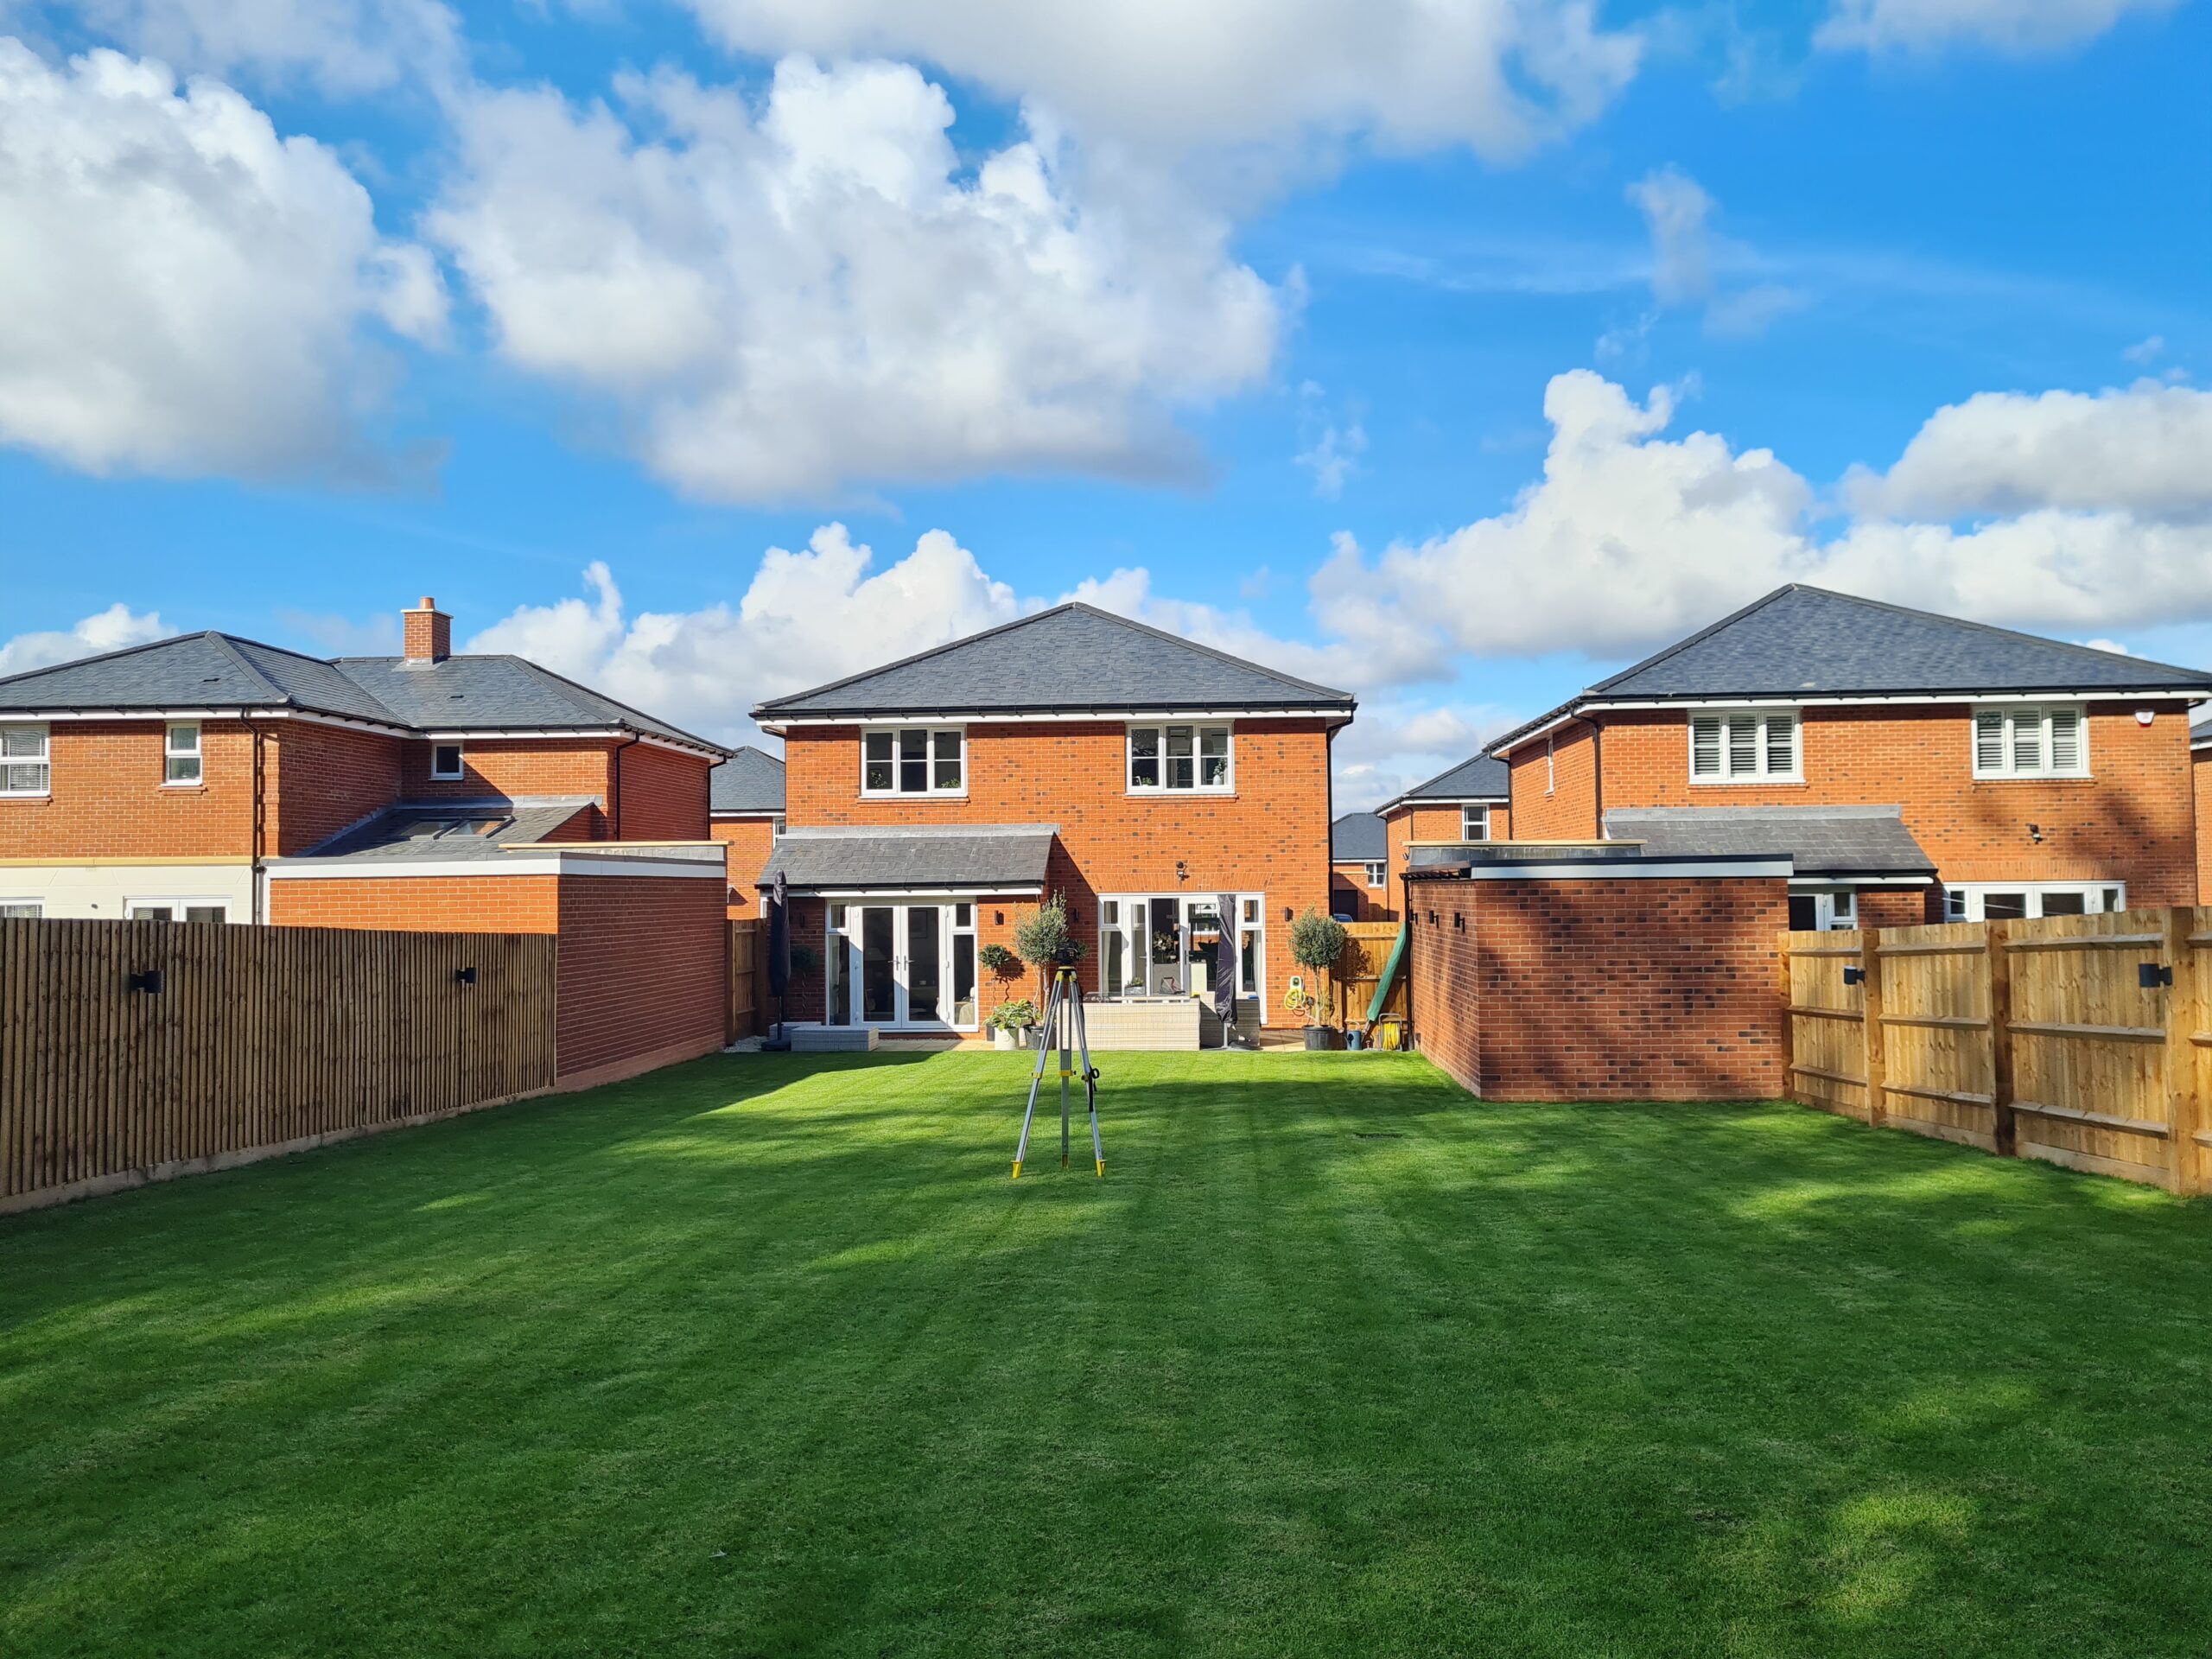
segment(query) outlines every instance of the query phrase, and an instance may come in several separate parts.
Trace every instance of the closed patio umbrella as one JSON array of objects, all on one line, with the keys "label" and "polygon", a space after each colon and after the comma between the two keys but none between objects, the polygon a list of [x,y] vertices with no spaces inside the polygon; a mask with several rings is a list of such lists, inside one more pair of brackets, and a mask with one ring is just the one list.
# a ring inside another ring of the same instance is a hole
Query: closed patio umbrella
[{"label": "closed patio umbrella", "polygon": [[1237,936],[1238,913],[1234,895],[1217,895],[1219,929],[1212,987],[1215,1011],[1224,1021],[1224,1046],[1233,1046],[1237,988],[1241,979]]},{"label": "closed patio umbrella", "polygon": [[787,877],[780,869],[775,874],[769,900],[768,988],[779,1004],[775,1038],[783,1039],[783,1014],[791,973],[791,943]]}]

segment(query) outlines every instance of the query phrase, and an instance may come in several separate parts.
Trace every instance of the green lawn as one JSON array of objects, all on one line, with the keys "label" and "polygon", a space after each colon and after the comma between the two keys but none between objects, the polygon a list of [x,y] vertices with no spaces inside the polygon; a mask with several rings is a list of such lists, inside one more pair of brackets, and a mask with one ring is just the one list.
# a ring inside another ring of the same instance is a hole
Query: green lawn
[{"label": "green lawn", "polygon": [[1104,1056],[1108,1180],[1057,1168],[1057,1122],[1019,1185],[1006,1179],[1025,1071],[1015,1055],[889,1060],[718,1058],[622,1086],[0,1223],[0,1654],[2205,1654],[2212,1629],[2212,1207],[1781,1107],[1527,1107],[1478,1103],[1411,1057],[1301,1054]]}]

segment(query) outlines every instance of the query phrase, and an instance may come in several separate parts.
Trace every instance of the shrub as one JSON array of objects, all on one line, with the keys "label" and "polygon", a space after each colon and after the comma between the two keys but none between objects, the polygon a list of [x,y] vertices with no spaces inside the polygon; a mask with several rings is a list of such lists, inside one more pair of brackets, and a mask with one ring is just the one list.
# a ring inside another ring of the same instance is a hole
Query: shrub
[{"label": "shrub", "polygon": [[820,968],[822,957],[814,948],[806,944],[792,944],[789,952],[791,972],[795,976],[810,973]]},{"label": "shrub", "polygon": [[[1313,971],[1317,981],[1332,967],[1344,951],[1349,936],[1342,924],[1310,908],[1293,924],[1290,932],[1291,954],[1296,962]],[[1318,983],[1309,987],[1304,1007],[1310,1019],[1316,1019],[1325,1003]]]},{"label": "shrub", "polygon": [[1035,1024],[1039,1017],[1039,1011],[1035,1004],[1025,998],[1001,1003],[988,1017],[985,1023],[995,1027],[1015,1030]]},{"label": "shrub", "polygon": [[1014,942],[1021,957],[1037,964],[1042,969],[1080,961],[1086,953],[1085,946],[1073,936],[1065,895],[1055,892],[1016,925]]},{"label": "shrub", "polygon": [[986,969],[999,976],[1010,976],[1019,971],[1022,965],[1021,958],[1003,945],[993,943],[982,946],[978,954],[981,963]]}]

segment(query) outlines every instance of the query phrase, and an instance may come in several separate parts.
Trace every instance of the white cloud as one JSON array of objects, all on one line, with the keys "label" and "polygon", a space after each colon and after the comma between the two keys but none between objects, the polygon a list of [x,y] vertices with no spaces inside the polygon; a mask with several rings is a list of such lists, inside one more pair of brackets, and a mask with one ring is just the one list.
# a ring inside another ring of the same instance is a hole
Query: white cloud
[{"label": "white cloud", "polygon": [[2166,343],[2163,336],[2154,334],[2123,350],[2121,354],[2124,359],[2132,364],[2143,367],[2153,362],[2164,353]]},{"label": "white cloud", "polygon": [[969,171],[947,137],[954,111],[942,92],[906,65],[868,61],[827,67],[785,59],[757,115],[736,92],[668,75],[619,81],[628,118],[601,104],[579,109],[550,89],[480,94],[462,110],[462,165],[426,221],[489,309],[499,352],[524,371],[615,397],[632,421],[632,443],[650,469],[690,494],[732,502],[820,497],[879,480],[941,480],[1003,471],[1057,469],[1162,476],[1193,464],[1173,414],[1259,382],[1271,365],[1287,299],[1228,253],[1229,225],[1187,200],[1167,175],[1086,164],[1041,120]]},{"label": "white cloud", "polygon": [[1491,706],[1457,704],[1431,707],[1388,699],[1363,706],[1355,722],[1340,732],[1332,747],[1337,812],[1369,810],[1479,753],[1488,741],[1522,721],[1522,714]]},{"label": "white cloud", "polygon": [[2175,8],[2180,0],[1834,0],[1828,16],[1815,34],[1815,43],[1829,48],[1889,52],[1929,52],[1949,47],[1979,46],[2015,54],[2057,50],[2085,42],[2111,29],[2128,13],[2159,14]]},{"label": "white cloud", "polygon": [[818,528],[804,550],[770,548],[735,607],[720,603],[690,613],[628,613],[609,567],[596,562],[583,574],[591,595],[521,608],[469,641],[467,650],[518,653],[705,734],[746,740],[753,731],[747,711],[757,701],[842,677],[1014,619],[1020,611],[1012,588],[988,577],[971,554],[942,530],[925,532],[907,556],[876,571],[871,548],[854,543],[842,524]]},{"label": "white cloud", "polygon": [[2137,656],[2141,654],[2133,651],[2126,644],[2109,639],[2096,638],[2077,641],[2087,648],[2123,656]]},{"label": "white cloud", "polygon": [[[1856,479],[1847,495],[1887,489],[1917,505],[2027,504],[2027,510],[1969,525],[1862,518],[1826,542],[1814,539],[1817,493],[1767,449],[1737,450],[1713,432],[1668,438],[1675,400],[1663,388],[1642,404],[1593,372],[1575,370],[1550,382],[1544,409],[1554,431],[1542,475],[1507,511],[1420,543],[1392,545],[1370,562],[1345,537],[1312,582],[1316,616],[1367,638],[1394,639],[1402,670],[1458,652],[1522,656],[1565,650],[1616,658],[1681,637],[1781,582],[1802,581],[1973,618],[2038,630],[2114,629],[2212,615],[2212,521],[2204,480],[2152,457],[2131,454],[2093,425],[2101,418],[2172,442],[2167,425],[2105,405],[2087,427],[2076,420],[2065,439],[2086,451],[2080,467],[2051,460],[2037,491],[2027,490],[2031,469],[2002,465],[2003,442],[1981,449],[1939,416],[1884,480]],[[2079,415],[2064,393],[2050,408]]]},{"label": "white cloud", "polygon": [[1351,416],[1337,416],[1327,410],[1322,387],[1310,381],[1301,386],[1300,424],[1302,449],[1294,456],[1294,464],[1312,474],[1315,497],[1327,501],[1340,499],[1345,483],[1362,471],[1359,461],[1368,450],[1368,439],[1360,420]]},{"label": "white cloud", "polygon": [[1010,98],[1042,99],[1090,137],[1113,137],[1143,147],[1265,144],[1312,137],[1364,137],[1403,149],[1464,143],[1491,157],[1510,157],[1593,120],[1636,73],[1642,46],[1635,35],[1601,29],[1592,0],[1211,0],[1201,5],[1178,0],[689,0],[710,30],[735,48],[761,54],[883,55],[922,59]]},{"label": "white cloud", "polygon": [[386,356],[365,337],[370,324],[421,340],[436,340],[445,321],[445,296],[435,266],[423,247],[378,235],[369,195],[328,149],[307,137],[280,137],[269,118],[226,86],[195,79],[181,93],[164,65],[99,50],[52,68],[14,40],[0,44],[0,440],[86,471],[251,476],[373,475],[388,467],[365,433],[390,374]]},{"label": "white cloud", "polygon": [[462,54],[459,21],[439,0],[78,0],[77,11],[103,36],[190,71],[286,85],[303,81],[335,96],[353,96],[380,92],[413,77],[445,86],[460,66]]},{"label": "white cloud", "polygon": [[[1800,290],[1771,282],[1725,291],[1716,279],[1715,264],[1724,259],[1736,264],[1753,264],[1747,251],[1716,236],[1711,227],[1718,206],[1701,184],[1671,165],[1651,172],[1629,186],[1625,195],[1643,216],[1652,243],[1650,281],[1654,300],[1662,307],[1705,306],[1705,330],[1715,337],[1744,339],[1759,336],[1778,317],[1807,303]],[[1643,340],[1655,318],[1646,315],[1632,332],[1610,331],[1598,343],[1599,359],[1623,357]]]},{"label": "white cloud", "polygon": [[136,613],[120,601],[104,610],[80,620],[69,630],[26,632],[0,644],[0,677],[155,640],[168,633],[157,613]]},{"label": "white cloud", "polygon": [[2122,511],[2161,515],[2212,511],[2212,393],[2145,380],[2091,395],[2071,391],[1981,393],[1937,411],[1913,438],[1886,474],[1856,474],[1846,483],[1846,498],[1859,513],[1948,519],[1969,514],[2018,512],[2036,508]]}]

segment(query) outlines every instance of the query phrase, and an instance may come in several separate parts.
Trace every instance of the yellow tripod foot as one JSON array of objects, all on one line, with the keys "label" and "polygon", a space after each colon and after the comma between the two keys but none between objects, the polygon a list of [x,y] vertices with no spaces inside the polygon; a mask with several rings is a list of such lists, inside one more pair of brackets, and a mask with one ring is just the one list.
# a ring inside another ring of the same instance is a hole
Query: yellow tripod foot
[{"label": "yellow tripod foot", "polygon": [[1021,1161],[1017,1160],[1013,1162],[1011,1179],[1018,1179],[1021,1171]]},{"label": "yellow tripod foot", "polygon": [[1096,1165],[1096,1173],[1099,1178],[1103,1179],[1104,1173],[1104,1165],[1103,1160],[1098,1160]]}]

